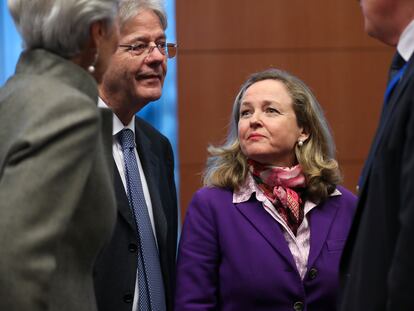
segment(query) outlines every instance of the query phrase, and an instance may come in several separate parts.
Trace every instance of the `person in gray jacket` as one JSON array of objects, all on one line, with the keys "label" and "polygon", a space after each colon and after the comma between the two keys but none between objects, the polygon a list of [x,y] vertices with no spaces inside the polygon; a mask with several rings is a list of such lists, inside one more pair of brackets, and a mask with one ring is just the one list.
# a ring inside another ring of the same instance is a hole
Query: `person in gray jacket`
[{"label": "person in gray jacket", "polygon": [[119,32],[116,21],[118,6],[117,0],[8,0],[8,6],[25,45],[14,74],[0,91],[0,310],[12,311],[91,311],[96,310],[96,305],[92,277],[92,268],[97,254],[109,238],[115,219],[115,204],[110,167],[112,114],[108,111],[101,113],[97,106],[98,95],[97,84],[101,79],[118,44]]}]

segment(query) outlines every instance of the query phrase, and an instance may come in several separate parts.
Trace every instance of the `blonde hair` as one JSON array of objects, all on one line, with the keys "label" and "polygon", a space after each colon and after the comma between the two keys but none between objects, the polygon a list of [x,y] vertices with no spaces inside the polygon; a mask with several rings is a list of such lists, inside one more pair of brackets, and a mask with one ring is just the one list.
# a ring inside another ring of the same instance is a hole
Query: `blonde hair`
[{"label": "blonde hair", "polygon": [[335,190],[336,186],[341,180],[341,176],[337,162],[334,157],[335,151],[335,145],[328,125],[320,106],[312,92],[301,80],[287,72],[276,69],[269,69],[251,75],[241,88],[234,102],[230,130],[224,144],[220,146],[208,146],[209,155],[203,177],[203,183],[207,186],[215,186],[234,190],[240,187],[244,181],[248,171],[247,158],[241,151],[238,135],[239,112],[242,99],[247,89],[253,84],[259,81],[270,79],[279,81],[283,83],[291,96],[298,126],[302,127],[309,136],[302,146],[296,144],[295,149],[296,159],[301,166],[307,182],[307,188],[305,192],[306,198],[315,202],[323,201]]}]

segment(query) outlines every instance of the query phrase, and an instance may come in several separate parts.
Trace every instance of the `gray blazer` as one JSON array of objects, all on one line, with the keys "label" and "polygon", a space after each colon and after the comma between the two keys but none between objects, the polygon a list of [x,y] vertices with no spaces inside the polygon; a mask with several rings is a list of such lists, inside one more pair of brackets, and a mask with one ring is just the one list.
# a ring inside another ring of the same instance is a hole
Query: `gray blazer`
[{"label": "gray blazer", "polygon": [[96,309],[92,277],[92,268],[98,252],[109,238],[115,219],[115,202],[112,184],[112,162],[111,158],[112,116],[109,111],[101,113],[97,106],[97,87],[93,78],[85,71],[76,65],[52,53],[40,49],[24,52],[21,56],[15,74],[0,91],[0,310],[92,311]]}]

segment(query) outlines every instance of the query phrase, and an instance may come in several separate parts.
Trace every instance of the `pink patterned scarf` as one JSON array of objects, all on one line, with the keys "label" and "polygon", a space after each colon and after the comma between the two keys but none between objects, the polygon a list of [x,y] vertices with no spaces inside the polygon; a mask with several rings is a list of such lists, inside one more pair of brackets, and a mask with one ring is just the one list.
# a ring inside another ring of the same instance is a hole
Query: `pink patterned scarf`
[{"label": "pink patterned scarf", "polygon": [[289,168],[264,165],[248,158],[249,169],[258,186],[269,200],[273,203],[278,212],[295,235],[297,234],[297,230],[303,220],[304,216],[303,203],[300,194],[306,186],[305,176],[303,174],[300,165]]}]

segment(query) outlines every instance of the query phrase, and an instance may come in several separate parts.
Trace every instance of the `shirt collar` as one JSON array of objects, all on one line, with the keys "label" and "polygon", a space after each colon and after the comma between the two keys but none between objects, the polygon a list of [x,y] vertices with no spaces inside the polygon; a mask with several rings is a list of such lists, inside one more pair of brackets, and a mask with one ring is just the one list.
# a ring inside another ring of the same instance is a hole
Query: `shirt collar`
[{"label": "shirt collar", "polygon": [[[132,130],[134,134],[134,138],[135,136],[135,125],[134,127],[135,121],[135,117],[134,115],[128,125],[124,126],[122,122],[120,120],[114,112],[113,117],[113,136],[116,136],[119,132],[125,128]],[[98,101],[98,107],[103,108],[109,108],[109,107],[99,96]]]},{"label": "shirt collar", "polygon": [[[257,185],[252,176],[250,172],[249,172],[244,182],[239,189],[233,192],[233,203],[242,203],[248,201],[254,192],[258,201],[262,202],[266,201],[266,197]],[[309,201],[305,201],[305,210],[309,210],[318,204]],[[342,195],[342,193],[336,188],[329,196],[337,196]]]},{"label": "shirt collar", "polygon": [[397,47],[397,49],[399,53],[406,62],[408,62],[412,55],[414,51],[414,20],[412,20],[404,30],[400,37]]}]

